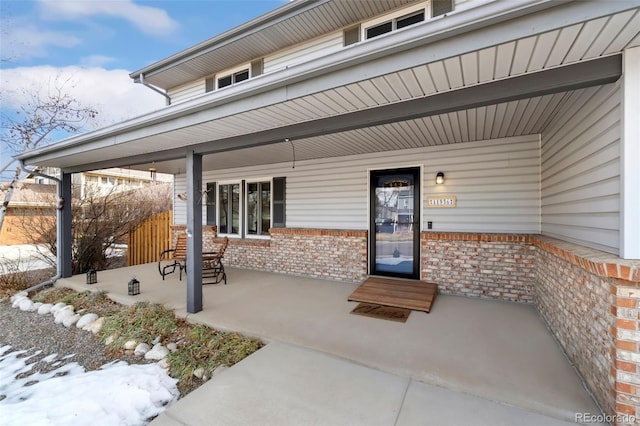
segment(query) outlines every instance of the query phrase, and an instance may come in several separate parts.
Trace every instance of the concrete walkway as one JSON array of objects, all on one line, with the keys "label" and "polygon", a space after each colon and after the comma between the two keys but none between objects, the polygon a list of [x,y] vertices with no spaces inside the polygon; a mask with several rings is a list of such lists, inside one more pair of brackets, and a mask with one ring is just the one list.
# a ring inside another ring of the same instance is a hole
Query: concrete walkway
[{"label": "concrete walkway", "polygon": [[570,425],[571,423],[534,413],[530,411],[489,401],[473,396],[444,389],[366,367],[315,351],[280,343],[272,343],[233,367],[224,371],[168,409],[151,423],[152,426],[203,425],[423,425],[444,426],[448,425],[511,426]]},{"label": "concrete walkway", "polygon": [[[154,264],[98,272],[98,285],[86,286],[82,275],[58,282],[80,290],[104,289],[117,301],[128,304],[146,301],[166,304],[191,321],[260,338],[271,344],[212,380],[174,406],[182,407],[195,398],[207,412],[221,400],[229,413],[246,410],[258,413],[268,410],[260,424],[282,424],[279,409],[297,404],[308,422],[319,424],[370,424],[368,416],[360,423],[354,412],[388,410],[390,414],[378,417],[385,424],[425,424],[424,416],[444,425],[451,417],[455,423],[478,424],[479,417],[470,422],[463,421],[464,415],[479,416],[486,410],[491,425],[503,418],[511,420],[528,412],[533,423],[539,415],[546,419],[542,424],[553,424],[552,420],[574,422],[577,413],[599,414],[598,408],[585,390],[578,376],[532,306],[510,303],[439,295],[430,314],[413,311],[405,324],[349,314],[357,304],[346,299],[357,285],[228,268],[229,285],[204,286],[204,311],[187,315],[185,308],[186,284],[171,276],[162,281]],[[141,296],[126,297],[126,284],[133,275],[141,281]],[[458,407],[469,407],[468,411],[451,408],[442,401],[455,401]],[[329,406],[345,415],[340,421],[333,418]],[[389,398],[389,405],[374,403],[380,395]],[[254,397],[264,402],[246,404],[255,391]],[[435,411],[426,416],[421,407],[432,407]],[[226,420],[218,422],[215,418],[203,424],[227,424]],[[228,394],[233,401],[220,397],[218,393]],[[202,424],[195,418],[185,424]],[[399,392],[391,383],[401,383]],[[339,392],[342,388],[352,390],[347,394]],[[167,417],[173,412],[180,408],[170,408]],[[266,393],[262,387],[276,389]]]}]

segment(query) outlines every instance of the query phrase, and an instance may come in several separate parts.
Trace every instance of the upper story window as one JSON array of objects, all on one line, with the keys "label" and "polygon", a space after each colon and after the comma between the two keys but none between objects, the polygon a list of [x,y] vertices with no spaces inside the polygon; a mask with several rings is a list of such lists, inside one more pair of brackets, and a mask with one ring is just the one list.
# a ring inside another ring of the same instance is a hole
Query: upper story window
[{"label": "upper story window", "polygon": [[249,68],[227,75],[217,78],[217,85],[218,89],[232,85],[249,79]]},{"label": "upper story window", "polygon": [[425,9],[420,9],[420,10],[380,23],[365,28],[365,39],[370,39],[389,32],[416,24],[425,21]]},{"label": "upper story window", "polygon": [[259,59],[250,63],[239,66],[232,69],[228,69],[221,72],[214,77],[205,78],[205,92],[209,92],[236,84],[250,79],[262,74],[263,72],[263,59]]}]

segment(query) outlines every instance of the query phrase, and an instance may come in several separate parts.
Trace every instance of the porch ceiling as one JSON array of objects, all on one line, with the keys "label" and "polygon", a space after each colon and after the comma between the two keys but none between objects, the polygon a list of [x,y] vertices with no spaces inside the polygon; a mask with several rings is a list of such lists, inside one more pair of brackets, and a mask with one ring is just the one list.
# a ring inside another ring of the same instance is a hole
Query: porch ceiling
[{"label": "porch ceiling", "polygon": [[[601,81],[572,88],[568,81],[541,93],[531,93],[494,102],[473,103],[461,108],[402,116],[401,110],[418,102],[427,103],[443,94],[477,93],[486,84],[500,84],[509,89],[510,79],[551,71],[570,65],[618,54],[626,48],[640,45],[640,10],[636,7],[627,10],[437,60],[429,61],[436,51],[446,49],[446,41],[422,45],[403,53],[402,60],[409,58],[417,65],[371,77],[323,90],[313,91],[315,81],[306,81],[285,87],[286,100],[262,106],[248,108],[241,112],[223,104],[213,113],[209,110],[199,110],[175,122],[167,121],[142,129],[133,129],[124,136],[114,135],[112,144],[91,150],[83,149],[60,158],[54,157],[54,166],[76,171],[80,168],[133,165],[135,169],[145,170],[152,164],[159,172],[176,173],[184,170],[184,149],[190,146],[203,153],[219,152],[204,158],[204,168],[215,168],[280,162],[291,160],[291,145],[278,142],[287,137],[295,140],[296,158],[301,160],[469,141],[488,138],[540,133],[552,115],[585,86],[602,83]],[[393,109],[397,117],[390,122],[383,117],[361,121],[350,128],[348,123],[340,129],[322,124],[344,119],[346,123],[357,114],[380,116]],[[369,62],[350,67],[351,74],[366,75]],[[414,30],[420,34],[418,27],[404,33],[410,39]],[[287,131],[295,127],[297,134],[289,135]],[[480,33],[477,37],[487,37],[493,34]]]},{"label": "porch ceiling", "polygon": [[[565,108],[579,108],[580,103],[588,99],[588,93],[595,88],[590,88],[542,96],[463,110],[416,119],[369,127],[286,142],[217,153],[203,156],[203,169],[208,170],[216,170],[254,165],[272,164],[292,161],[294,148],[296,161],[336,157],[466,142],[489,139],[542,133],[551,118],[562,113]],[[185,172],[185,161],[180,159],[159,163],[154,163],[153,167],[181,172]],[[149,163],[141,166],[147,168],[153,165]]]}]

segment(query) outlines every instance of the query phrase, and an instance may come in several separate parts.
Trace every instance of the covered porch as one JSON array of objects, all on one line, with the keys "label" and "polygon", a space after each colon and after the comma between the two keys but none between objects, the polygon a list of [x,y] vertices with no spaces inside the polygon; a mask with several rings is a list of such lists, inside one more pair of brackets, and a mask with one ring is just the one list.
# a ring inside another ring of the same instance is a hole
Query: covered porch
[{"label": "covered porch", "polygon": [[[155,263],[131,267],[99,272],[97,285],[86,285],[83,274],[59,280],[57,284],[79,290],[103,290],[120,303],[131,304],[144,301],[165,304],[190,321],[261,338],[265,341],[301,347],[323,356],[327,354],[355,364],[411,380],[412,387],[433,385],[473,398],[479,397],[483,404],[506,404],[531,413],[540,423],[548,415],[548,425],[556,421],[576,421],[576,413],[600,414],[600,410],[584,387],[579,377],[534,307],[530,305],[443,295],[439,295],[430,314],[413,311],[405,324],[349,314],[357,304],[346,300],[357,284],[233,268],[227,268],[229,283],[204,286],[203,310],[194,314],[187,313],[185,297],[186,282],[178,280],[176,273],[162,281]],[[141,295],[127,297],[127,283],[134,275],[141,283]]]},{"label": "covered porch", "polygon": [[[640,388],[640,274],[638,134],[640,47],[638,2],[555,2],[520,0],[466,9],[403,31],[350,46],[335,53],[273,71],[224,90],[204,93],[170,107],[20,156],[23,164],[61,167],[58,261],[64,285],[84,280],[71,276],[71,173],[118,166],[175,174],[174,220],[188,236],[186,281],[161,283],[153,264],[120,271],[101,271],[97,287],[121,295],[133,273],[143,284],[143,298],[169,305],[192,320],[317,350],[389,372],[573,420],[574,412],[596,410],[565,399],[586,392],[537,314],[545,319],[607,414],[638,416]],[[411,222],[414,277],[437,283],[442,294],[495,298],[491,301],[440,295],[431,314],[413,313],[406,324],[382,323],[351,315],[347,297],[356,285],[271,274],[278,272],[357,282],[378,271],[374,181],[380,174],[391,172],[413,179],[413,216],[402,219],[397,205],[392,220]],[[229,286],[202,286],[203,227],[211,225],[232,236],[227,265],[260,269],[264,272],[230,271]],[[146,73],[145,79],[168,89],[185,82],[173,79],[198,61],[221,55],[213,49]],[[270,217],[257,230],[246,206],[262,184],[270,184]],[[456,208],[435,209],[431,202],[447,197]],[[442,171],[446,176],[444,184],[433,182]]]}]

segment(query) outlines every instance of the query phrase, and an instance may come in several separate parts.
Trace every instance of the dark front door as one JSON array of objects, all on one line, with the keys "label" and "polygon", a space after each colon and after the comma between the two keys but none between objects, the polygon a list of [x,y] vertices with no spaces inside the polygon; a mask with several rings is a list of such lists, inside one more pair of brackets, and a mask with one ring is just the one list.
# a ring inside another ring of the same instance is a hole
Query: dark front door
[{"label": "dark front door", "polygon": [[370,192],[371,220],[370,225],[371,245],[370,270],[372,275],[383,275],[419,279],[420,188],[420,168],[414,168],[389,170],[372,171],[370,178],[371,185]]}]

